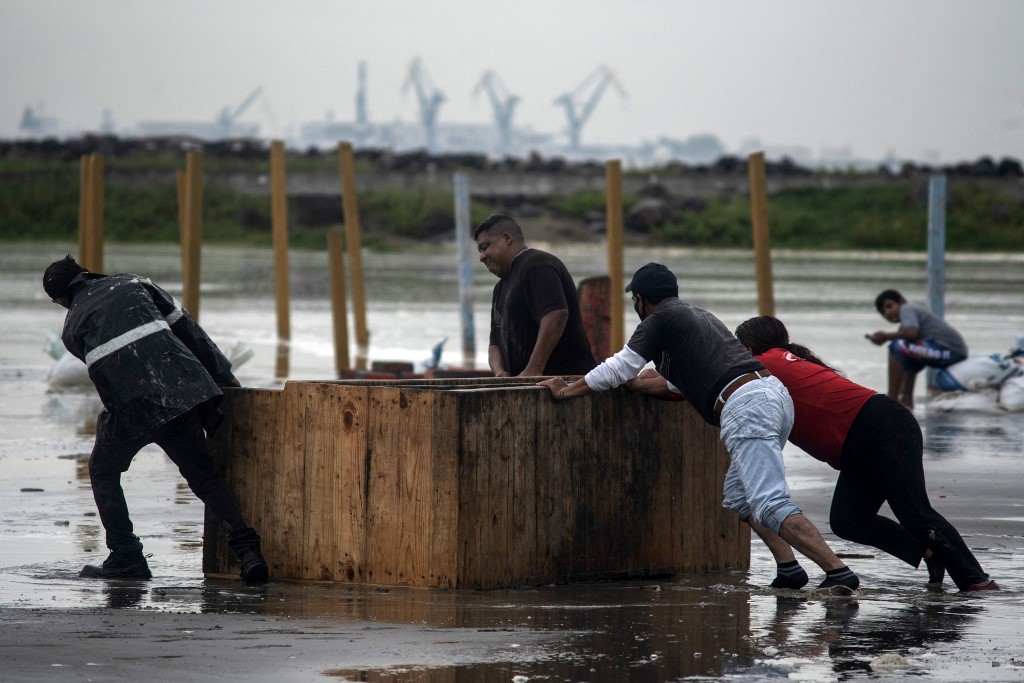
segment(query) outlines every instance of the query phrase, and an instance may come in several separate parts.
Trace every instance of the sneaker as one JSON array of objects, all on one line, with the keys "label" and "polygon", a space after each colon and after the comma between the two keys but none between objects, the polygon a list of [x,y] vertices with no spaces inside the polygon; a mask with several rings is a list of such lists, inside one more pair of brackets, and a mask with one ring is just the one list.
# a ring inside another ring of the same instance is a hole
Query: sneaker
[{"label": "sneaker", "polygon": [[797,573],[787,574],[778,573],[770,585],[771,588],[780,589],[792,589],[799,590],[808,583],[809,578],[806,572],[801,568]]},{"label": "sneaker", "polygon": [[963,592],[987,591],[996,590],[1001,590],[997,583],[993,580],[988,580],[988,581],[972,584],[963,589]]},{"label": "sneaker", "polygon": [[139,548],[138,550],[125,551],[113,550],[101,566],[85,565],[78,576],[85,578],[105,578],[150,580],[152,575],[146,559]]},{"label": "sneaker", "polygon": [[928,574],[928,579],[927,588],[930,590],[941,590],[942,583],[946,572],[943,562],[934,554],[929,557],[923,558]]},{"label": "sneaker", "polygon": [[830,589],[837,586],[843,586],[852,590],[859,589],[859,579],[856,574],[847,568],[843,567],[842,570],[834,570],[831,572],[826,572],[826,578],[819,584],[818,589]]},{"label": "sneaker", "polygon": [[255,584],[264,583],[269,580],[269,570],[267,562],[262,555],[258,544],[239,553],[240,575],[241,581],[248,584]]}]

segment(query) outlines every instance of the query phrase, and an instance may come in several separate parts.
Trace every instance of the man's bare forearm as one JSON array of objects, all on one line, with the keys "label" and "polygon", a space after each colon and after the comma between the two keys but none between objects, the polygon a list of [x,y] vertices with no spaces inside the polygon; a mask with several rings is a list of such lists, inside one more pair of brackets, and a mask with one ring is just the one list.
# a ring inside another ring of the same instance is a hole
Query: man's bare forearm
[{"label": "man's bare forearm", "polygon": [[566,308],[549,312],[543,316],[540,322],[537,338],[528,365],[519,375],[523,376],[536,376],[543,375],[552,352],[563,334],[569,314]]}]

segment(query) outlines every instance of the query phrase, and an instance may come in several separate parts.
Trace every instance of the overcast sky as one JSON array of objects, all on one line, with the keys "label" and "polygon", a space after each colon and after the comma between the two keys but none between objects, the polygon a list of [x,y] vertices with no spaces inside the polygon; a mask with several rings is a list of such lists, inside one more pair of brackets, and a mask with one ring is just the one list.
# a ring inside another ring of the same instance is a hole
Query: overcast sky
[{"label": "overcast sky", "polygon": [[514,122],[553,134],[565,128],[564,112],[551,103],[602,64],[612,68],[628,97],[609,89],[582,133],[585,143],[627,143],[712,132],[732,151],[754,137],[767,147],[801,146],[817,157],[825,150],[847,147],[858,158],[897,158],[947,163],[986,156],[1024,158],[1024,0],[760,0],[515,0],[360,0],[356,2],[300,0],[0,0],[0,137],[15,137],[24,107],[40,104],[66,128],[97,127],[106,108],[122,130],[142,120],[211,120],[225,106],[235,107],[258,85],[265,91],[242,119],[259,124],[261,135],[285,137],[307,121],[322,120],[330,110],[338,120],[353,120],[358,61],[368,62],[368,111],[372,121],[417,120],[416,97],[401,90],[411,61],[418,56],[446,97],[439,120],[489,123],[492,114],[487,99],[470,95],[485,70],[492,69],[522,101]]}]

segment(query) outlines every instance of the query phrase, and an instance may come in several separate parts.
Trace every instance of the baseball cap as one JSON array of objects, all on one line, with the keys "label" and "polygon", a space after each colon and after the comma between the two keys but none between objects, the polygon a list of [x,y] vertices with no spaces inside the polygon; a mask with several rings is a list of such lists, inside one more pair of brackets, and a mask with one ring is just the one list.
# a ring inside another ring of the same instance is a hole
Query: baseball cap
[{"label": "baseball cap", "polygon": [[636,271],[630,283],[625,288],[625,292],[632,292],[645,297],[657,297],[678,296],[678,285],[676,277],[666,266],[652,262],[646,264]]}]

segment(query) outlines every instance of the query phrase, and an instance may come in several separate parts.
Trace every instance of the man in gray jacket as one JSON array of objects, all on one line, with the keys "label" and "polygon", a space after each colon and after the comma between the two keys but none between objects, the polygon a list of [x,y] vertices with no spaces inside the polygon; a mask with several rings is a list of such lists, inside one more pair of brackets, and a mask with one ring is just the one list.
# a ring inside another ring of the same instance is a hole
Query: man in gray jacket
[{"label": "man in gray jacket", "polygon": [[95,443],[89,462],[90,481],[110,553],[101,566],[86,565],[79,574],[84,577],[150,579],[152,575],[130,519],[120,478],[142,447],[155,442],[175,464],[193,492],[229,527],[228,543],[240,564],[242,581],[259,584],[268,580],[268,566],[261,553],[259,534],[245,523],[234,495],[221,480],[206,449],[206,436],[216,429],[224,418],[217,408],[223,396],[220,386],[240,386],[226,357],[174,298],[146,278],[131,274],[103,275],[90,273],[69,256],[48,266],[43,276],[44,289],[53,302],[68,309],[61,338],[68,351],[85,363],[104,407],[98,419]]},{"label": "man in gray jacket", "polygon": [[967,357],[969,351],[965,341],[958,331],[924,306],[907,302],[900,292],[890,288],[878,294],[875,304],[878,311],[888,322],[899,323],[899,327],[894,333],[881,330],[865,336],[877,346],[889,342],[888,385],[887,395],[912,410],[914,386],[917,374],[926,367],[944,368],[961,361]]}]

